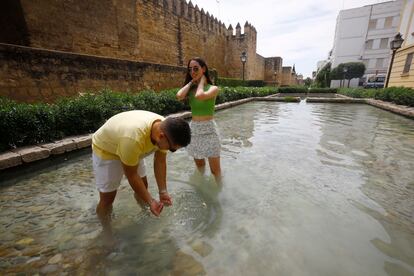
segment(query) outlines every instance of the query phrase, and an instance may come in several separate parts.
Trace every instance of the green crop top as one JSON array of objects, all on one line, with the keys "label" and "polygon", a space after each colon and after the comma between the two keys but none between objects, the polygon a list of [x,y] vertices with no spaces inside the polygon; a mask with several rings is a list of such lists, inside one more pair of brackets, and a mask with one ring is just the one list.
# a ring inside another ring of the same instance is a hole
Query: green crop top
[{"label": "green crop top", "polygon": [[[193,116],[210,116],[214,115],[215,103],[216,97],[205,100],[199,100],[195,98],[195,95],[197,87],[195,86],[190,89],[189,94],[189,104],[191,108],[191,111]],[[208,91],[211,85],[207,85],[204,87],[204,91]]]}]

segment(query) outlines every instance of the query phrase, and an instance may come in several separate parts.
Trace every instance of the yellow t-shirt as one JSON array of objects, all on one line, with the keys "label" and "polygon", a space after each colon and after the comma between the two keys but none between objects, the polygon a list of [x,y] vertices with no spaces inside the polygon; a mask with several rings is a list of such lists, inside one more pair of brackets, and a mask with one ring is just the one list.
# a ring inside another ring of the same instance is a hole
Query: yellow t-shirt
[{"label": "yellow t-shirt", "polygon": [[148,111],[133,110],[133,111],[122,112],[112,117],[92,135],[92,146],[94,153],[104,160],[119,159],[123,163],[129,166],[134,166],[138,164],[140,160],[148,154],[154,151],[159,150],[157,146],[152,143],[151,138],[151,129],[154,122],[158,120],[164,120],[164,117]]}]

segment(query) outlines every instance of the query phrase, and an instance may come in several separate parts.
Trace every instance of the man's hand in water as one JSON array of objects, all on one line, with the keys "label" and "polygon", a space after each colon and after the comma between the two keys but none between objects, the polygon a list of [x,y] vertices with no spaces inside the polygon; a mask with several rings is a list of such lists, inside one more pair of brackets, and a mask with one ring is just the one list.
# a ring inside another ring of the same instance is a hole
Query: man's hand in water
[{"label": "man's hand in water", "polygon": [[172,204],[172,199],[168,193],[168,192],[165,191],[165,192],[160,193],[159,196],[160,202],[161,202],[167,206],[171,206]]},{"label": "man's hand in water", "polygon": [[163,203],[161,202],[159,202],[153,199],[150,204],[150,209],[153,214],[158,217],[160,214],[163,208]]}]

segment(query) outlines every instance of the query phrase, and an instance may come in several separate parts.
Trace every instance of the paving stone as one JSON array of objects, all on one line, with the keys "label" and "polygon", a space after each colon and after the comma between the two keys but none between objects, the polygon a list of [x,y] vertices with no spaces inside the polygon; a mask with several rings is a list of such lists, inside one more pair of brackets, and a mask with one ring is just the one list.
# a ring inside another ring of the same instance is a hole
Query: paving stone
[{"label": "paving stone", "polygon": [[0,154],[0,170],[12,167],[17,166],[22,164],[22,159],[20,155],[16,153],[9,151],[5,152]]},{"label": "paving stone", "polygon": [[29,146],[31,147],[26,147],[18,148],[11,151],[13,152],[20,155],[23,161],[23,162],[28,163],[39,160],[44,159],[50,156],[50,150],[37,146]]},{"label": "paving stone", "polygon": [[66,150],[66,143],[58,142],[52,142],[54,143],[49,143],[40,145],[40,146],[49,150],[50,150],[51,154],[54,155],[58,155],[64,153]]},{"label": "paving stone", "polygon": [[72,137],[72,139],[76,145],[77,149],[80,149],[90,147],[92,143],[92,134],[88,134],[90,135],[85,135],[74,137]]}]

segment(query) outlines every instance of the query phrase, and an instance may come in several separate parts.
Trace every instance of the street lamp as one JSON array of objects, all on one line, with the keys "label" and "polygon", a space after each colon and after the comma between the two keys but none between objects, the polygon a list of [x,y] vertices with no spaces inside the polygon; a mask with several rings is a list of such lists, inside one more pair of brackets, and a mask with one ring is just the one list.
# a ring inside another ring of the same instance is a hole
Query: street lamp
[{"label": "street lamp", "polygon": [[386,80],[385,87],[388,87],[389,80],[393,64],[395,54],[398,49],[401,48],[402,44],[404,40],[402,37],[402,36],[399,32],[390,43],[390,47],[392,51],[391,61],[389,66]]},{"label": "street lamp", "polygon": [[247,55],[245,51],[243,51],[240,57],[243,67],[242,76],[243,82],[245,79],[244,74],[245,76],[245,64],[247,60]]},{"label": "street lamp", "polygon": [[[344,85],[343,85],[345,88],[345,84],[346,76],[348,71],[348,67],[344,66],[343,68],[344,78]],[[349,87],[349,82],[348,85]]]}]

